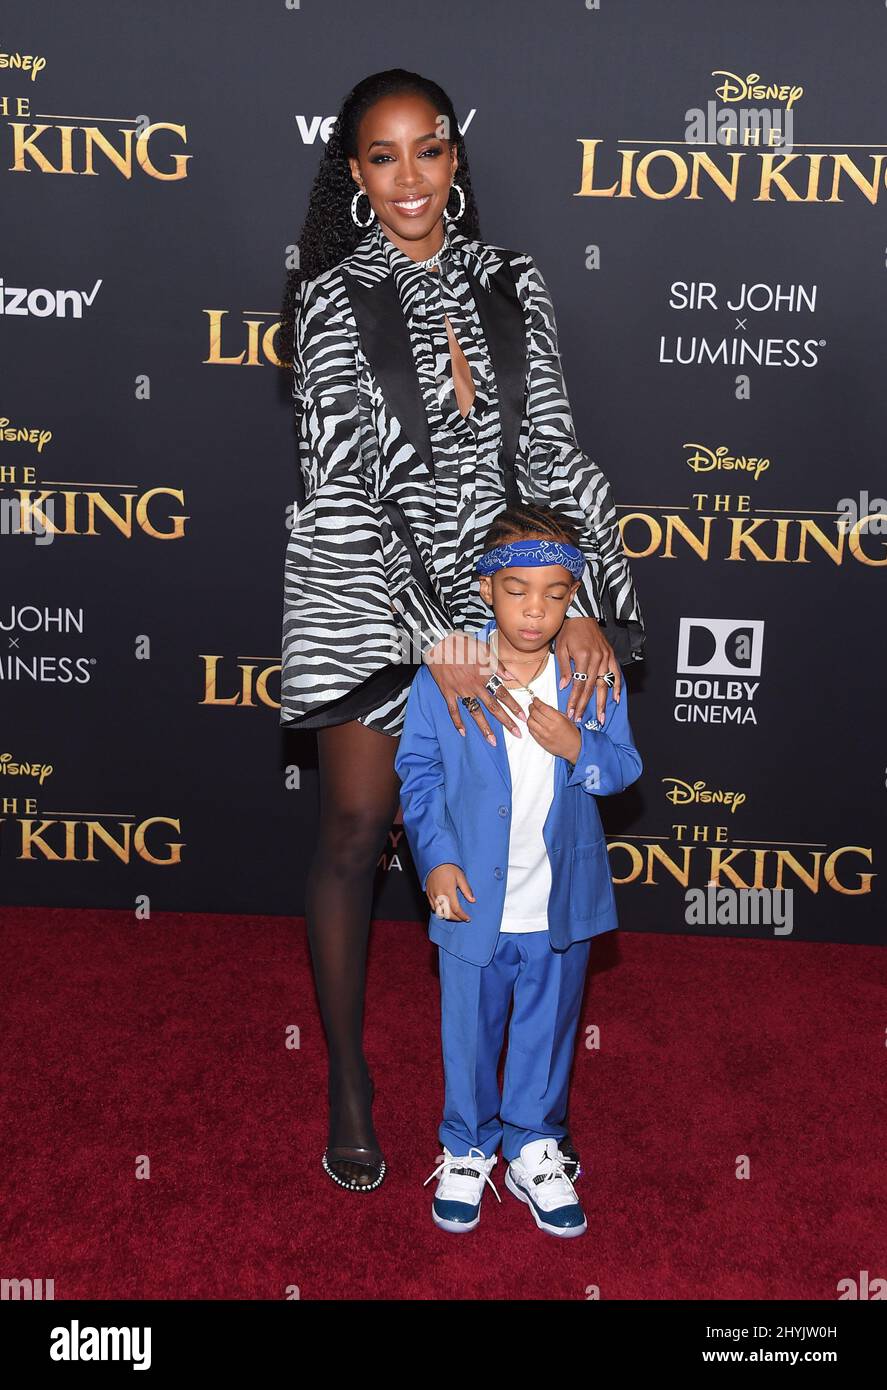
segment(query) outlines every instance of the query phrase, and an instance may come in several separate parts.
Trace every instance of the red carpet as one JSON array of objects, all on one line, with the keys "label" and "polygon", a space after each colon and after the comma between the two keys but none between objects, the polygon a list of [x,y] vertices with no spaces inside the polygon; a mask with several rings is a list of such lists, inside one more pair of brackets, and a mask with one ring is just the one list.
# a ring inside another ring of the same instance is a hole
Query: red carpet
[{"label": "red carpet", "polygon": [[[0,1276],[55,1279],[55,1298],[281,1298],[296,1284],[303,1299],[586,1298],[593,1287],[605,1299],[836,1299],[838,1281],[884,1274],[883,1160],[885,955],[879,948],[614,933],[595,941],[582,1024],[601,1028],[600,1051],[578,1047],[570,1119],[586,1170],[579,1182],[590,1229],[580,1240],[560,1241],[537,1231],[526,1209],[504,1189],[501,1160],[493,1172],[503,1205],[487,1190],[480,1229],[460,1238],[437,1231],[429,1215],[434,1184],[421,1185],[436,1163],[441,1080],[435,954],[419,924],[375,923],[369,971],[367,1051],[376,1082],[376,1126],[392,1171],[378,1192],[364,1196],[341,1192],[323,1175],[325,1061],[302,921],[165,914],[144,925],[123,912],[7,909],[3,917],[5,1218]],[[298,1051],[284,1046],[290,1024],[302,1030]],[[136,1179],[138,1156],[150,1159],[150,1181]],[[735,1177],[742,1154],[751,1163],[748,1181]]]}]

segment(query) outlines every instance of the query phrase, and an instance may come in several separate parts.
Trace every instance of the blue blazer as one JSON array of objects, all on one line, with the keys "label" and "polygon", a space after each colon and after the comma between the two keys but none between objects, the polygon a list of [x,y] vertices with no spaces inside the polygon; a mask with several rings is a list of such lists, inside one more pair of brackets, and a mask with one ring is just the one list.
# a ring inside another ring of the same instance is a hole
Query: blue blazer
[{"label": "blue blazer", "polygon": [[[461,866],[477,901],[460,898],[470,922],[451,921],[432,913],[429,922],[430,939],[459,958],[478,965],[489,964],[497,946],[505,898],[512,808],[512,787],[503,726],[491,715],[486,716],[498,742],[491,747],[468,711],[464,711],[465,737],[458,733],[441,692],[428,666],[420,667],[412,684],[394,767],[400,778],[404,828],[424,892],[430,871],[444,862]],[[542,831],[553,874],[548,913],[550,943],[559,950],[619,926],[606,841],[595,798],[620,792],[638,778],[643,766],[629,726],[627,689],[624,683],[619,704],[608,689],[604,728],[599,730],[591,697],[580,729],[583,745],[576,765],[556,756],[553,800]],[[572,685],[558,691],[558,707],[565,714]],[[496,625],[494,617],[475,635],[485,640]]]}]

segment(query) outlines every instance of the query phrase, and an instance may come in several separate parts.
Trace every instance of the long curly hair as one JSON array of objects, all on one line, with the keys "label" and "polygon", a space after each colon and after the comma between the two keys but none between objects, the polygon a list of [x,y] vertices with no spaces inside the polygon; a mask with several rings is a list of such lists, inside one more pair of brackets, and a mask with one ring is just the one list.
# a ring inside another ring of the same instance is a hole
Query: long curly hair
[{"label": "long curly hair", "polygon": [[[358,156],[357,134],[362,117],[378,100],[394,94],[411,93],[425,96],[439,116],[447,117],[447,128],[455,134],[447,142],[457,153],[459,165],[454,181],[464,192],[465,209],[458,223],[459,232],[470,239],[480,239],[479,221],[465,145],[451,99],[438,84],[414,72],[395,67],[366,77],[349,92],[342,104],[314,180],[303,225],[298,239],[299,265],[288,270],[281,313],[277,355],[282,364],[292,366],[295,317],[300,287],[351,254],[368,231],[353,222],[350,205],[357,189],[347,160]],[[456,194],[452,211],[460,204]]]},{"label": "long curly hair", "polygon": [[528,539],[557,540],[579,547],[580,541],[578,530],[568,517],[557,509],[528,502],[522,502],[518,505],[505,508],[496,516],[488,528],[483,541],[482,550],[486,551],[502,544]]}]

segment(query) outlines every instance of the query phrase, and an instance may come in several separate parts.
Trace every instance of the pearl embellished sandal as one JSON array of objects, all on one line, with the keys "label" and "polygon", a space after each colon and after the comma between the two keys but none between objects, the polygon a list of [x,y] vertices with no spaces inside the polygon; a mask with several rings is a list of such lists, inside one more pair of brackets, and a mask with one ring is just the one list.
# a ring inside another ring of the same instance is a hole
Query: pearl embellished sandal
[{"label": "pearl embellished sandal", "polygon": [[[341,1187],[357,1192],[369,1192],[379,1187],[384,1179],[387,1169],[384,1157],[377,1161],[366,1161],[353,1158],[334,1157],[328,1160],[328,1150],[325,1150],[322,1159],[322,1166],[330,1178]],[[329,1164],[340,1163],[367,1170],[373,1176],[371,1181],[365,1182],[350,1181],[337,1174]],[[350,1153],[376,1153],[376,1150],[354,1146],[337,1146],[348,1147]]]},{"label": "pearl embellished sandal", "polygon": [[[386,1161],[377,1149],[360,1146],[337,1145],[326,1148],[322,1157],[322,1165],[325,1172],[337,1185],[351,1191],[366,1192],[374,1190],[380,1186],[385,1177],[387,1169]],[[374,1099],[375,1085],[370,1077],[370,1102]],[[357,1180],[351,1175],[355,1169],[362,1170],[360,1174],[361,1180]],[[379,1156],[373,1159],[361,1159],[356,1156],[363,1154]],[[336,1165],[341,1165],[343,1171],[336,1171]]]}]

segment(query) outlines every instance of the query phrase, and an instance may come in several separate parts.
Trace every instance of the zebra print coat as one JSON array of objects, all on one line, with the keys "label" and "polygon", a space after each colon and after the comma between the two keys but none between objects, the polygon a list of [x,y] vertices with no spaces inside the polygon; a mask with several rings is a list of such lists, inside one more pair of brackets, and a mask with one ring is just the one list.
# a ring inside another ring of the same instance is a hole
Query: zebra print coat
[{"label": "zebra print coat", "polygon": [[[487,528],[506,503],[501,449],[509,446],[520,497],[559,508],[578,526],[588,565],[567,615],[600,619],[621,663],[642,659],[644,624],[622,543],[608,480],[578,447],[561,367],[554,310],[544,281],[531,256],[466,238],[447,222],[437,273],[404,255],[375,222],[351,256],[301,287],[293,346],[293,386],[305,504],[299,510],[286,548],[281,683],[281,723],[286,727],[317,727],[349,717],[396,737],[402,732],[409,684],[421,655],[450,630],[480,631],[489,617],[474,569]],[[472,372],[476,397],[466,417],[458,409],[444,315],[448,317]]]}]

